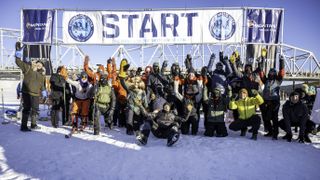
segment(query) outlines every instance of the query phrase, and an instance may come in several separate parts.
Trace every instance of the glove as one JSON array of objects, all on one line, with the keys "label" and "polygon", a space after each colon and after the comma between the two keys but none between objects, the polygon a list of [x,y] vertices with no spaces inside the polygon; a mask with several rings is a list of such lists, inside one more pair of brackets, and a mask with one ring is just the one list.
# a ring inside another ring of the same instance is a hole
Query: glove
[{"label": "glove", "polygon": [[84,64],[88,64],[89,62],[89,56],[85,56],[84,63]]},{"label": "glove", "polygon": [[233,64],[234,64],[236,59],[235,54],[232,54],[230,58],[230,62]]},{"label": "glove", "polygon": [[223,51],[220,51],[219,54],[219,60],[222,61],[223,59]]},{"label": "glove", "polygon": [[231,97],[231,101],[235,101],[237,99],[238,95],[237,94],[233,94]]},{"label": "glove", "polygon": [[111,64],[112,63],[112,59],[110,57],[107,61],[107,64]]},{"label": "glove", "polygon": [[259,93],[257,90],[253,89],[252,88],[251,92],[253,96],[257,96]]},{"label": "glove", "polygon": [[22,45],[20,44],[22,43],[18,42],[17,41],[16,45],[15,49],[16,47],[15,57],[19,59],[21,59],[22,58],[24,46],[20,47]]},{"label": "glove", "polygon": [[46,99],[48,95],[46,90],[42,90],[44,91],[41,91],[42,98],[45,99]]},{"label": "glove", "polygon": [[235,51],[233,52],[235,59],[240,59],[240,55],[238,51]]},{"label": "glove", "polygon": [[266,57],[267,53],[267,49],[266,48],[262,48],[261,53],[261,55],[264,59]]},{"label": "glove", "polygon": [[190,112],[191,111],[193,107],[192,104],[188,104],[187,107],[188,112]]},{"label": "glove", "polygon": [[210,60],[213,61],[214,61],[216,57],[214,53],[212,53],[210,57]]}]

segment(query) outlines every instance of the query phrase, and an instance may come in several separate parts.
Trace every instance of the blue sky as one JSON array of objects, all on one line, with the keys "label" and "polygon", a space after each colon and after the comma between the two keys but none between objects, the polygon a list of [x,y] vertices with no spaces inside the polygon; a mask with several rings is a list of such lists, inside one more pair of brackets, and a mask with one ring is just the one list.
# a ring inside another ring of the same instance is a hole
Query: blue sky
[{"label": "blue sky", "polygon": [[[277,7],[285,9],[284,40],[285,43],[312,51],[319,60],[320,57],[320,47],[318,43],[320,42],[319,29],[320,25],[319,24],[320,13],[319,9],[320,5],[320,1],[316,0],[234,0],[160,0],[156,1],[152,0],[116,0],[111,1],[93,0],[64,0],[66,1],[58,0],[18,0],[14,1],[10,0],[2,0],[0,3],[1,10],[0,27],[3,28],[11,28],[20,29],[20,8],[61,8],[84,9],[133,9],[156,8],[190,8],[213,7],[241,7],[245,6],[256,7]],[[98,53],[93,53],[100,58],[105,55],[103,55]],[[95,49],[94,46],[88,49]]]}]

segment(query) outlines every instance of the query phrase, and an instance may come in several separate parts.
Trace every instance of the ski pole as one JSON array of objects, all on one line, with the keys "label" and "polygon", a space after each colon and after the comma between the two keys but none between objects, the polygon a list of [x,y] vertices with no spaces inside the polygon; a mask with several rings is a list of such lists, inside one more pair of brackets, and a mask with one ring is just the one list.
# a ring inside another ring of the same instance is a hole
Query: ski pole
[{"label": "ski pole", "polygon": [[66,122],[67,119],[69,121],[67,116],[66,115],[66,110],[67,112],[66,105],[66,100],[65,85],[67,84],[63,84],[63,94],[64,108],[63,113],[64,111],[64,118],[62,118],[62,122],[63,120],[65,124]]},{"label": "ski pole", "polygon": [[3,92],[3,88],[1,88],[2,102],[2,108],[3,122],[5,120],[5,116],[4,105],[4,101]]}]

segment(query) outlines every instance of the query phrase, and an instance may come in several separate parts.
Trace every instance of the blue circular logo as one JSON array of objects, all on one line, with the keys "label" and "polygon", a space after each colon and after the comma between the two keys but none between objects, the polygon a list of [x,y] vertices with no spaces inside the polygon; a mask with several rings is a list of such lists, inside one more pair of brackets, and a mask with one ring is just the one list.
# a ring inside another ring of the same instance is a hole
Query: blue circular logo
[{"label": "blue circular logo", "polygon": [[80,14],[71,18],[68,25],[68,31],[71,37],[75,40],[79,42],[84,42],[91,38],[91,37],[93,34],[94,30],[94,26],[92,21],[88,16],[81,14]]},{"label": "blue circular logo", "polygon": [[236,28],[236,23],[233,17],[227,13],[225,12],[220,12],[218,13],[212,17],[209,23],[209,30],[212,36],[213,37],[218,40],[226,40],[232,37],[235,32]]}]

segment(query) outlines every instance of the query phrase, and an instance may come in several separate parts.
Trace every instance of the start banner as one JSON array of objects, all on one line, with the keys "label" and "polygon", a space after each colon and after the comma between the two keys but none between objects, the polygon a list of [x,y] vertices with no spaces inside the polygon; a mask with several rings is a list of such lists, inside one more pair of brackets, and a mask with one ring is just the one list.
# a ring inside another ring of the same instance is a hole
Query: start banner
[{"label": "start banner", "polygon": [[239,43],[242,41],[243,25],[243,9],[219,10],[215,9],[213,10],[167,10],[133,11],[64,11],[63,16],[63,42],[67,44],[155,44],[190,44],[213,43]]}]

